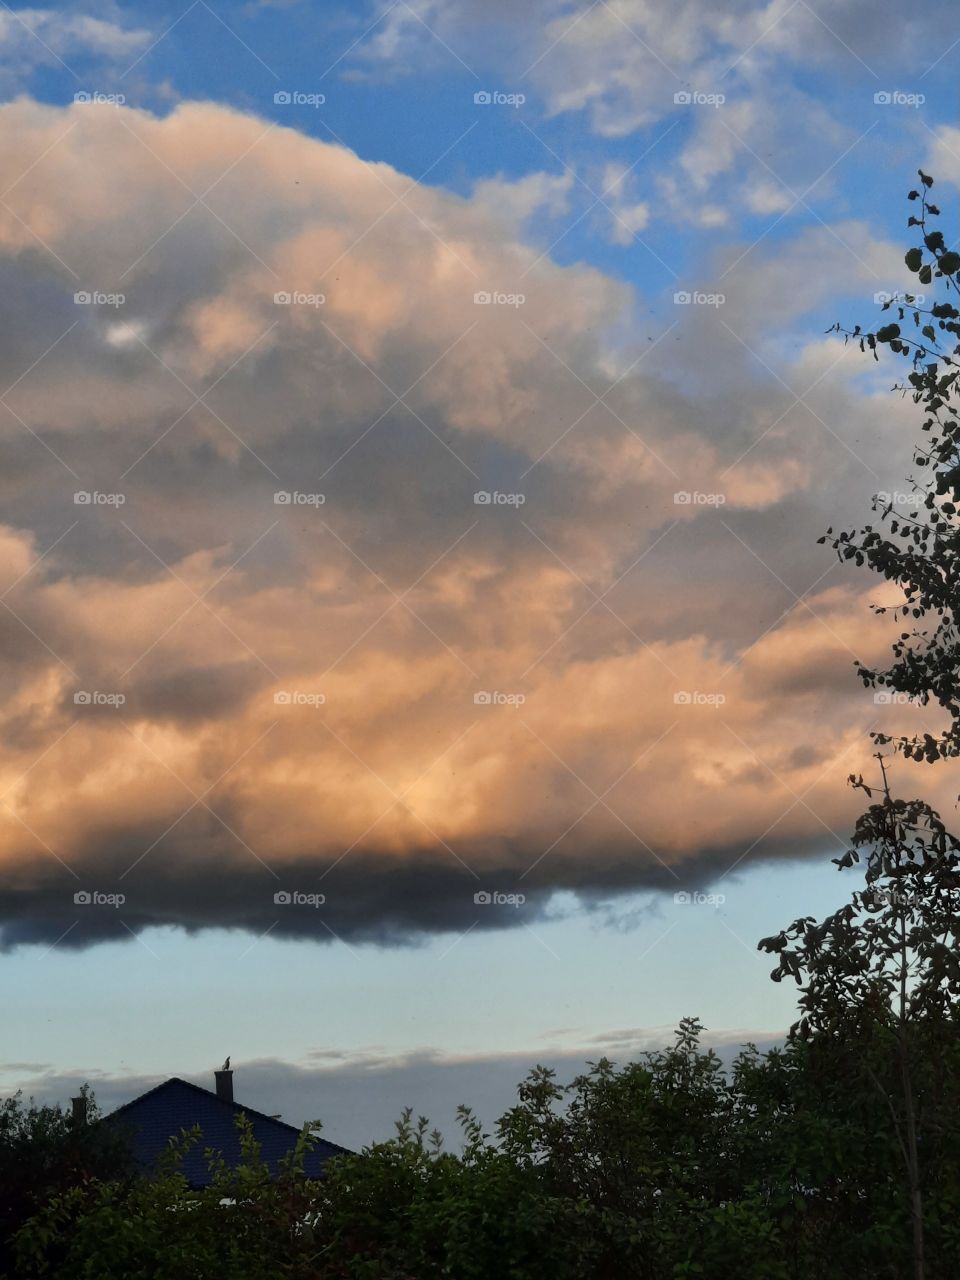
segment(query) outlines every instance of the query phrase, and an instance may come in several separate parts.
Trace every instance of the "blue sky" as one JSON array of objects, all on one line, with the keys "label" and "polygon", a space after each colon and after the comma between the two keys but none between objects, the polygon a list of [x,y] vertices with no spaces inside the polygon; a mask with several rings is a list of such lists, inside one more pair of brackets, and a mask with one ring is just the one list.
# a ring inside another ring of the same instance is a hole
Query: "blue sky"
[{"label": "blue sky", "polygon": [[[534,173],[570,179],[573,211],[582,214],[611,184],[597,176],[606,165],[634,166],[636,201],[647,200],[658,176],[669,176],[714,105],[682,109],[671,101],[674,91],[725,97],[721,108],[753,103],[761,79],[800,112],[762,151],[730,123],[735,172],[750,169],[777,192],[806,198],[782,221],[724,193],[725,226],[712,228],[674,216],[651,216],[643,243],[610,244],[611,215],[600,205],[575,226],[568,211],[537,220],[536,240],[560,262],[588,261],[633,283],[664,304],[677,277],[696,278],[732,240],[788,242],[802,225],[859,216],[892,234],[903,221],[883,179],[891,168],[910,174],[932,145],[931,131],[953,119],[949,38],[910,51],[881,38],[867,61],[843,40],[860,15],[856,5],[844,4],[832,31],[810,16],[820,48],[778,50],[761,66],[762,40],[746,55],[735,37],[703,39],[708,48],[689,65],[647,54],[673,92],[661,96],[649,124],[600,137],[586,111],[560,110],[550,68],[564,48],[547,22],[571,23],[590,6],[534,5],[528,18],[470,19],[469,5],[388,3],[365,8],[248,3],[226,14],[200,0],[196,4],[116,5],[117,27],[144,34],[140,45],[107,66],[81,47],[64,59],[33,49],[38,64],[22,81],[41,100],[62,105],[80,88],[123,94],[130,105],[166,111],[179,99],[216,100],[326,141],[338,140],[368,161],[385,161],[404,173],[467,197],[483,179],[520,180]],[[750,14],[771,39],[782,25],[775,8],[743,4],[719,7]],[[478,111],[472,96],[482,90],[525,96],[523,104]],[[611,31],[642,54],[642,24],[631,34],[629,5]],[[878,110],[874,94],[898,92],[925,100]],[[274,103],[282,91],[324,96],[323,106]],[[388,57],[375,42],[395,26],[396,56]],[[815,135],[828,120],[843,142]],[[942,30],[936,7],[930,10],[929,31]],[[82,12],[63,5],[51,14]],[[445,21],[430,22],[432,6]],[[478,21],[485,38],[474,44]]]},{"label": "blue sky", "polygon": [[[870,757],[865,731],[884,713],[858,691],[851,660],[883,652],[885,636],[870,619],[871,584],[835,568],[815,542],[826,524],[859,519],[877,489],[905,488],[910,407],[885,393],[894,379],[823,333],[834,320],[870,321],[877,293],[904,289],[905,194],[919,165],[935,173],[949,208],[960,170],[955,104],[957,20],[949,7],[689,0],[668,14],[646,0],[525,6],[440,0],[369,4],[97,4],[92,1],[0,15],[0,149],[11,184],[0,198],[0,253],[9,307],[0,367],[11,461],[1,542],[11,674],[0,710],[6,731],[3,937],[12,1041],[2,1084],[60,1098],[87,1076],[113,1102],[170,1073],[201,1079],[229,1052],[256,1105],[304,1119],[319,1089],[332,1138],[355,1145],[375,1136],[408,1099],[444,1106],[466,1063],[490,1070],[485,1106],[508,1105],[517,1062],[639,1051],[687,1014],[701,1015],[719,1044],[780,1035],[793,1018],[793,993],[770,982],[755,941],[797,916],[831,911],[853,887],[831,867],[856,811],[843,778]],[[327,894],[323,910],[273,908],[278,888]],[[73,909],[77,889],[125,895],[122,905]],[[379,1102],[366,1119],[354,1081],[372,1068]],[[324,487],[322,499],[285,510],[272,493]],[[478,889],[526,895],[521,906],[475,906]],[[473,492],[520,493],[523,502],[477,507]],[[475,304],[477,290],[523,297],[517,305]],[[723,902],[676,904],[677,891],[722,894]],[[77,688],[123,695],[86,710]],[[324,299],[314,306],[276,303],[277,290]],[[477,688],[510,694],[485,716]],[[77,489],[108,494],[83,510]]]}]

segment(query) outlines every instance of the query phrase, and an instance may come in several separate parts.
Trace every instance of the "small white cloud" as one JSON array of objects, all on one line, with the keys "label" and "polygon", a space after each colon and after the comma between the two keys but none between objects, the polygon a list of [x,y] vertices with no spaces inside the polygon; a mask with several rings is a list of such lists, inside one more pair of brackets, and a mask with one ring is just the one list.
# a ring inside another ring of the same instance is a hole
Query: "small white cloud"
[{"label": "small white cloud", "polygon": [[109,324],[104,332],[104,338],[108,345],[116,349],[125,349],[138,346],[146,337],[149,331],[148,325],[143,321],[122,321]]},{"label": "small white cloud", "polygon": [[611,219],[609,233],[612,243],[629,246],[637,233],[647,226],[650,215],[649,206],[644,202],[631,199],[630,191],[635,184],[629,169],[625,166],[611,163],[606,165],[603,174],[601,190],[605,207]]},{"label": "small white cloud", "polygon": [[552,217],[564,214],[569,209],[569,196],[574,180],[573,173],[569,170],[558,176],[542,171],[533,172],[518,179],[510,179],[500,176],[475,183],[472,195],[477,203],[488,207],[511,227],[518,229],[535,214],[543,214]]}]

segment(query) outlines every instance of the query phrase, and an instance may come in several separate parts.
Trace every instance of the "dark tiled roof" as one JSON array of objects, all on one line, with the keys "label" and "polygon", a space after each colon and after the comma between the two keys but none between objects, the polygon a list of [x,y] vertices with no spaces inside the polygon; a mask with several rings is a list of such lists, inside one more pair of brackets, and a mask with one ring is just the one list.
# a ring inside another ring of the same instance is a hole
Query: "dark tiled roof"
[{"label": "dark tiled roof", "polygon": [[[104,1123],[121,1126],[128,1132],[136,1160],[145,1169],[154,1170],[170,1138],[199,1125],[202,1135],[183,1160],[182,1171],[192,1186],[201,1188],[210,1182],[204,1150],[211,1147],[220,1152],[229,1167],[240,1163],[240,1141],[234,1118],[241,1113],[249,1118],[263,1159],[275,1175],[279,1160],[293,1149],[299,1135],[297,1128],[241,1104],[222,1100],[215,1093],[174,1076],[106,1116]],[[318,1137],[304,1163],[305,1174],[314,1177],[319,1176],[326,1161],[334,1155],[350,1153],[346,1149]]]}]

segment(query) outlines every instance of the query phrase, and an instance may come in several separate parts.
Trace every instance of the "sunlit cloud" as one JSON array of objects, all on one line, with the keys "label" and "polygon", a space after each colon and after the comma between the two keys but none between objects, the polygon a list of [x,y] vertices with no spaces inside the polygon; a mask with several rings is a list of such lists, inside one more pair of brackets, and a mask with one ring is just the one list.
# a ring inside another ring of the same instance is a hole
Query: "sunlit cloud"
[{"label": "sunlit cloud", "polygon": [[[843,839],[852,807],[838,779],[864,766],[871,715],[851,677],[853,659],[881,653],[887,634],[869,615],[866,596],[814,543],[829,518],[882,486],[864,435],[895,439],[905,409],[858,387],[840,342],[795,343],[777,378],[769,375],[770,316],[787,329],[824,297],[805,265],[829,260],[836,283],[864,292],[899,259],[892,247],[858,226],[856,256],[822,227],[802,234],[681,292],[654,333],[624,350],[621,332],[637,292],[594,266],[563,266],[526,239],[525,220],[540,206],[562,212],[569,182],[481,183],[467,199],[252,115],[201,102],[160,117],[128,108],[55,108],[21,100],[0,109],[0,160],[8,173],[35,167],[0,212],[4,308],[35,298],[0,354],[7,410],[0,419],[16,484],[0,546],[4,590],[0,850],[7,940],[56,938],[76,915],[76,891],[124,892],[127,927],[169,922],[316,933],[315,920],[277,910],[276,891],[324,886],[328,925],[349,938],[395,938],[472,922],[478,885],[526,886],[535,911],[560,889],[589,894],[720,876],[746,858],[789,856]],[[636,231],[649,213],[620,170],[607,174],[617,215]],[[66,945],[110,933],[109,912],[88,912]],[[491,911],[484,926],[514,923]]]}]

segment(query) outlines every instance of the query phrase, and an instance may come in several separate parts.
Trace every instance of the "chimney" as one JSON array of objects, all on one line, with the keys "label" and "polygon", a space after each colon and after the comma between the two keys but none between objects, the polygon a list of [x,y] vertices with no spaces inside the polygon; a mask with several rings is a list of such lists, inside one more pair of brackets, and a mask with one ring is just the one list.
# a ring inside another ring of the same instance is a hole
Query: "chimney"
[{"label": "chimney", "polygon": [[87,1121],[87,1101],[84,1095],[71,1098],[72,1112],[72,1119],[75,1125],[85,1125]]},{"label": "chimney", "polygon": [[232,1070],[224,1069],[215,1071],[216,1091],[216,1095],[219,1100],[230,1103],[233,1103],[233,1074]]}]

